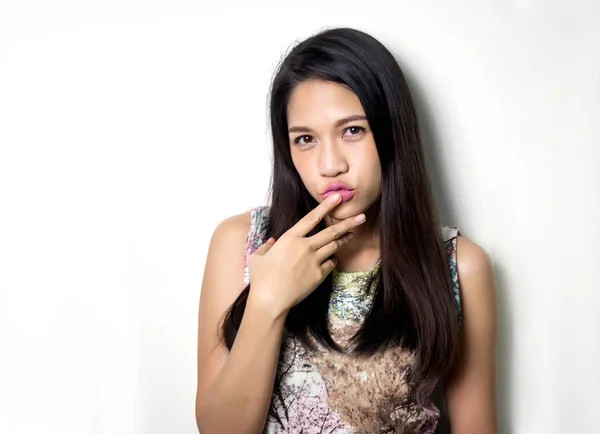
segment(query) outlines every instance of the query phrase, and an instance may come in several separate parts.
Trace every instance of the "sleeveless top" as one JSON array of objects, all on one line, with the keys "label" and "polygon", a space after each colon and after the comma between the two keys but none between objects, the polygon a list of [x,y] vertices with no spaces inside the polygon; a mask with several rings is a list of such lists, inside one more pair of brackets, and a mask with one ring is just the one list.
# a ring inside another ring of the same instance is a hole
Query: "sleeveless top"
[{"label": "sleeveless top", "polygon": [[[429,402],[422,405],[410,399],[409,392],[414,386],[407,380],[415,362],[414,352],[399,347],[392,348],[368,357],[358,357],[325,349],[321,344],[310,338],[317,351],[311,351],[295,338],[284,332],[277,372],[281,393],[273,394],[272,401],[277,417],[268,415],[263,434],[288,433],[366,434],[401,433],[450,433],[443,384],[439,383]],[[368,314],[377,280],[378,262],[370,271],[348,272],[332,271],[332,289],[328,318],[330,333],[334,341],[344,349],[348,348],[349,340],[359,328],[363,319]],[[243,284],[248,284],[250,278],[247,263],[249,255],[265,241],[269,208],[264,206],[251,209],[251,223],[246,246],[246,264]],[[456,259],[456,241],[460,232],[456,227],[442,226],[441,231],[446,250],[455,302],[460,317],[460,297]]]}]

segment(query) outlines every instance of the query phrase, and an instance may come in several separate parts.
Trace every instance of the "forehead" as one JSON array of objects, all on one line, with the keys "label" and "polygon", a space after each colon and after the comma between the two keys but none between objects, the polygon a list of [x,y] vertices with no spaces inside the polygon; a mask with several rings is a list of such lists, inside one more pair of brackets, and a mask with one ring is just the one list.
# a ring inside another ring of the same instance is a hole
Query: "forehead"
[{"label": "forehead", "polygon": [[363,115],[365,114],[359,99],[352,91],[344,86],[337,83],[319,80],[309,80],[300,84],[293,90],[289,100],[287,109],[288,123],[291,125],[320,122],[334,122],[339,119],[351,115]]}]

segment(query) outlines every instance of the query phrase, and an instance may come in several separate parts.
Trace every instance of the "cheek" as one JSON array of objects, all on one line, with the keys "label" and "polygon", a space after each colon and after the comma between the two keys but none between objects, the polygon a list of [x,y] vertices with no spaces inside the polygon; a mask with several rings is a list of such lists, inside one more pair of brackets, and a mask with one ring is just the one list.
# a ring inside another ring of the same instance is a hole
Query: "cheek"
[{"label": "cheek", "polygon": [[381,168],[379,158],[374,144],[364,151],[360,156],[358,160],[363,172],[369,179],[375,179],[380,180],[381,176]]},{"label": "cheek", "polygon": [[311,191],[311,187],[310,180],[311,179],[310,170],[311,165],[309,161],[305,158],[299,158],[292,153],[292,161],[296,170],[300,177],[302,181],[308,190]]},{"label": "cheek", "polygon": [[296,153],[292,151],[291,154],[291,158],[294,166],[296,170],[300,175],[302,177],[304,173],[304,169],[306,166],[305,160],[304,162],[302,158],[300,158]]},{"label": "cheek", "polygon": [[364,168],[364,176],[366,177],[366,181],[369,183],[369,187],[370,195],[376,196],[380,194],[381,190],[381,168],[380,163],[377,152],[371,152],[364,156],[365,163]]}]

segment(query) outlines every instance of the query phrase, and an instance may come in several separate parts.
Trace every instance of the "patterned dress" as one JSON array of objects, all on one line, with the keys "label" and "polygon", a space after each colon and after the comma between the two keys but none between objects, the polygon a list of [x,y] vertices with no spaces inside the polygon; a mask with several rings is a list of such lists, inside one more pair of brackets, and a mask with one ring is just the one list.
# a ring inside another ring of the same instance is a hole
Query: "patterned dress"
[{"label": "patterned dress", "polygon": [[[410,384],[407,380],[415,362],[414,353],[401,347],[392,348],[371,356],[358,357],[328,350],[312,339],[317,351],[308,350],[302,343],[292,336],[284,333],[282,348],[277,373],[280,382],[281,394],[271,399],[278,417],[269,416],[263,434],[286,433],[368,434],[399,433],[449,433],[443,385],[438,387],[427,404],[421,406],[409,399]],[[328,319],[331,336],[343,349],[348,348],[350,339],[359,328],[370,308],[377,280],[378,262],[370,271],[348,272],[332,271],[333,284]],[[268,206],[251,209],[251,224],[246,247],[245,283],[249,282],[247,260],[250,254],[264,242],[268,219]],[[443,226],[441,230],[445,244],[452,281],[456,307],[460,314],[460,301],[456,260],[456,241],[460,231],[455,227]]]}]

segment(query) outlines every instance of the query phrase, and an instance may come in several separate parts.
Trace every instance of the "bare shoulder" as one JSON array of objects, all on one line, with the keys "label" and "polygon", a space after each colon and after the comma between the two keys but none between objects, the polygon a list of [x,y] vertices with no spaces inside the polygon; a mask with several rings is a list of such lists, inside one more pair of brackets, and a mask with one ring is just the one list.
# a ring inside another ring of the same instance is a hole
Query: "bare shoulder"
[{"label": "bare shoulder", "polygon": [[213,233],[210,241],[207,255],[201,291],[201,300],[210,305],[211,309],[223,310],[227,304],[232,302],[242,290],[245,264],[245,247],[251,221],[250,211],[225,218],[218,224]]},{"label": "bare shoulder", "polygon": [[250,211],[234,215],[226,218],[219,223],[215,229],[212,236],[210,248],[220,247],[223,243],[226,245],[230,243],[239,244],[243,242],[244,246],[247,237],[251,219]]},{"label": "bare shoulder", "polygon": [[480,335],[479,339],[493,339],[496,332],[497,307],[496,290],[493,266],[490,256],[482,247],[465,237],[459,236],[457,242],[457,267],[461,299],[461,303],[465,329],[464,333],[471,336]]},{"label": "bare shoulder", "polygon": [[[474,242],[463,236],[458,236],[457,241],[457,267],[462,291],[468,296],[471,291],[492,293],[487,295],[492,296],[494,291],[493,285],[494,275],[492,262],[488,253],[480,246]],[[483,293],[479,296],[485,296]]]}]

